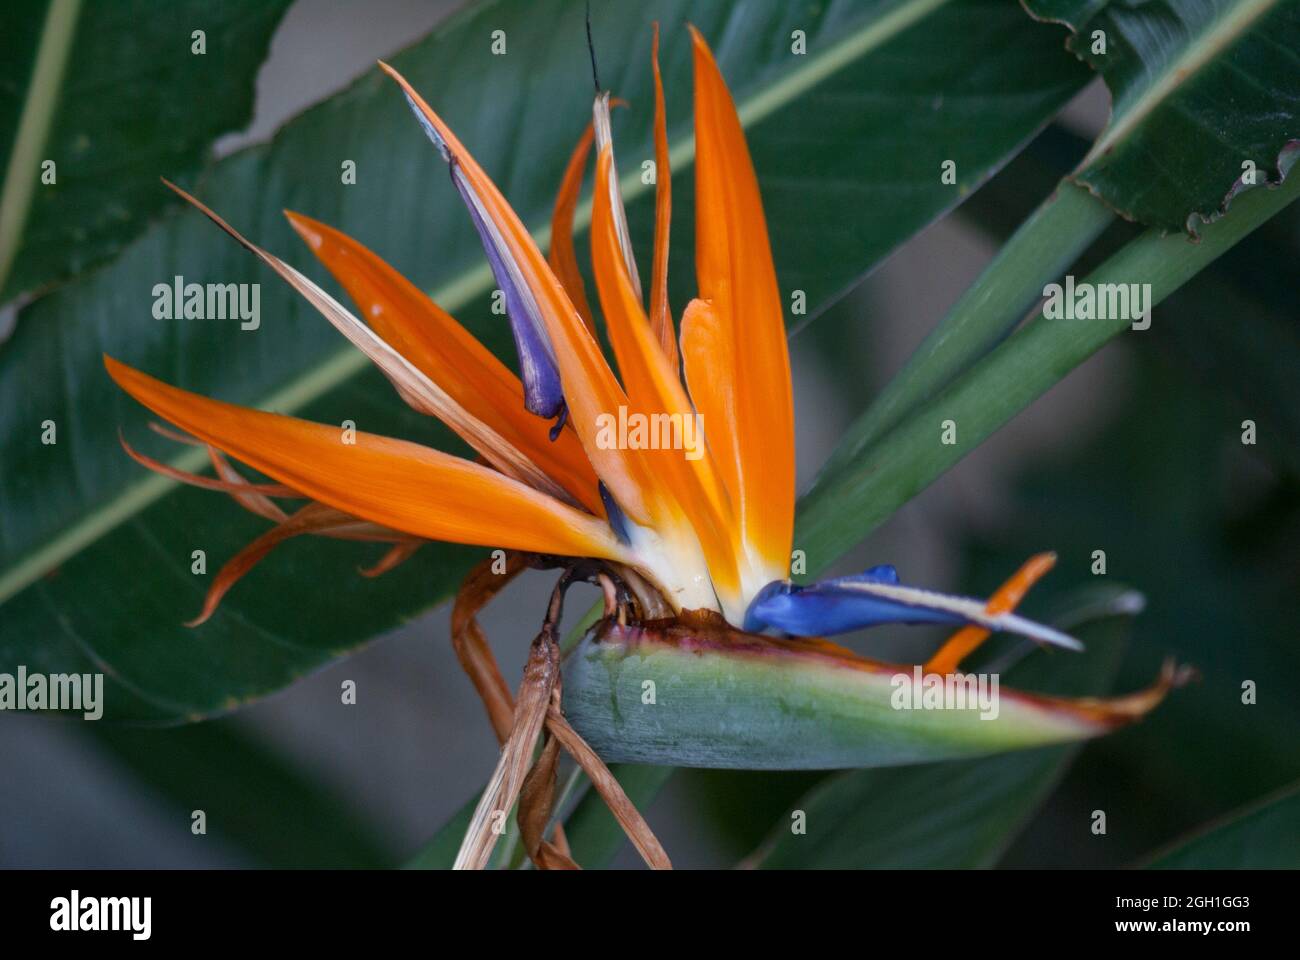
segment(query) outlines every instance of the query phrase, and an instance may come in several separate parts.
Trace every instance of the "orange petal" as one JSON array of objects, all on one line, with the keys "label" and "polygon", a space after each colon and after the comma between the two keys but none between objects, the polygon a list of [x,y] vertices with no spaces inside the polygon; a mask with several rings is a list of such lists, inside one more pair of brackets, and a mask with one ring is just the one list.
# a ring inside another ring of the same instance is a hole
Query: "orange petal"
[{"label": "orange petal", "polygon": [[[212,479],[180,469],[147,456],[131,448],[119,429],[119,442],[131,458],[151,471],[188,485],[227,493],[240,505],[251,512],[277,523],[287,520],[287,514],[270,497],[295,498],[300,500],[301,494],[281,484],[254,484],[243,478],[215,448],[181,437],[180,441],[206,447],[219,479]],[[152,424],[157,431],[166,435],[172,433]]]},{"label": "orange petal", "polygon": [[[1047,552],[1032,557],[990,597],[985,609],[989,615],[998,615],[1007,613],[1015,609],[1032,586],[1055,566],[1056,554]],[[930,659],[924,666],[924,672],[944,675],[955,672],[962,661],[988,638],[991,632],[983,627],[968,625],[955,633]]]},{"label": "orange petal", "polygon": [[354,443],[344,443],[338,428],[220,402],[172,387],[105,356],[107,371],[123,389],[164,419],[309,497],[350,515],[422,538],[570,556],[627,560],[625,553],[605,523],[492,470],[410,442],[357,432]]},{"label": "orange petal", "polygon": [[585,290],[585,283],[579,269],[573,239],[573,222],[586,162],[593,139],[593,128],[589,124],[572,153],[565,170],[553,211],[549,263],[590,332],[595,336],[595,326]]},{"label": "orange petal", "polygon": [[310,503],[282,521],[247,545],[223,565],[215,577],[206,595],[203,608],[195,618],[184,625],[194,628],[209,620],[228,591],[280,543],[295,536],[310,533],[335,535],[345,539],[380,540],[390,539],[393,533],[319,503]]},{"label": "orange petal", "polygon": [[[733,371],[735,362],[733,345],[722,326],[711,302],[696,298],[689,303],[683,313],[681,325],[681,352],[686,383],[693,405],[701,414],[707,427],[709,448],[712,452],[719,477],[728,493],[738,490],[740,484],[737,460],[733,455],[735,423],[729,408],[732,399],[728,381],[719,371]],[[731,501],[733,510],[738,506],[733,496]]]},{"label": "orange petal", "polygon": [[[254,492],[236,492],[231,493],[236,502],[251,512],[276,522],[280,522],[287,518],[285,512],[264,493]],[[218,449],[209,445],[205,445],[216,473],[225,481],[233,483],[245,482],[242,476]],[[291,494],[296,497],[298,493]]]},{"label": "orange petal", "polygon": [[717,475],[695,412],[674,368],[670,367],[653,333],[627,271],[618,236],[612,200],[618,185],[612,171],[610,150],[606,146],[598,157],[592,226],[593,264],[601,306],[628,396],[631,411],[647,417],[649,423],[676,423],[684,448],[634,451],[654,464],[651,473],[665,499],[677,502],[699,539],[713,584],[729,615],[743,617],[732,516],[725,489]]},{"label": "orange petal", "polygon": [[358,572],[363,576],[369,578],[375,578],[389,571],[407,560],[425,544],[423,540],[404,540],[394,544],[377,563],[369,567],[361,568]]},{"label": "orange petal", "polygon": [[439,418],[501,472],[561,500],[574,502],[568,492],[498,433],[456,403],[445,390],[416,367],[391,345],[349,312],[330,295],[296,269],[248,240],[208,207],[180,188],[165,180],[166,185],[199,210],[230,236],[269,266],[305,298],[341,333],[379,367],[406,403],[418,411]]},{"label": "orange petal", "polygon": [[1072,698],[1036,697],[1039,701],[1073,711],[1088,721],[1115,729],[1142,717],[1158,706],[1171,690],[1178,689],[1199,678],[1198,670],[1189,665],[1180,665],[1172,658],[1166,658],[1155,682],[1146,688],[1127,695],[1105,698]]},{"label": "orange petal", "polygon": [[[696,260],[700,297],[711,302],[717,325],[714,359],[730,360],[727,366],[709,366],[705,360],[685,358],[695,369],[692,386],[703,376],[711,377],[719,401],[710,413],[727,419],[721,430],[711,421],[711,442],[717,458],[734,460],[732,495],[752,562],[771,579],[783,579],[787,573],[792,539],[795,480],[792,391],[783,313],[757,181],[734,103],[704,38],[692,28],[694,47],[696,159]],[[683,353],[695,340],[684,338]]]},{"label": "orange petal", "polygon": [[[625,269],[638,300],[642,298],[642,289],[621,192],[615,181],[610,187],[611,198],[613,202],[612,217]],[[611,158],[610,166],[614,169],[611,118],[612,101],[608,92],[600,92],[595,98],[593,104],[593,126],[597,152],[609,151]]]},{"label": "orange petal", "polygon": [[301,498],[298,492],[282,484],[255,484],[236,476],[213,479],[177,468],[148,456],[134,449],[119,431],[119,441],[125,452],[136,462],[152,471],[182,483],[200,488],[234,494],[254,494],[264,497]]},{"label": "orange petal", "polygon": [[659,44],[659,25],[656,21],[653,28],[652,61],[655,90],[655,116],[654,135],[656,184],[654,249],[650,295],[650,325],[660,343],[671,369],[678,370],[679,362],[675,334],[667,297],[667,274],[671,212],[671,177],[664,94],[658,56]]},{"label": "orange petal", "polygon": [[549,438],[549,424],[525,411],[522,384],[514,374],[457,321],[377,255],[352,238],[312,218],[286,210],[291,225],[355,301],[363,318],[375,332],[448,394],[455,403],[503,437],[591,511],[603,515],[596,477],[575,435],[563,430],[553,443]]},{"label": "orange petal", "polygon": [[593,466],[625,513],[642,526],[653,526],[652,514],[658,505],[648,498],[653,487],[643,462],[619,449],[607,448],[598,443],[598,419],[601,413],[616,412],[627,400],[597,344],[527,230],[483,170],[436,113],[395,70],[381,62],[380,66],[397,82],[439,146],[450,157],[456,170],[462,173],[507,247],[537,307],[555,354],[572,423]]}]

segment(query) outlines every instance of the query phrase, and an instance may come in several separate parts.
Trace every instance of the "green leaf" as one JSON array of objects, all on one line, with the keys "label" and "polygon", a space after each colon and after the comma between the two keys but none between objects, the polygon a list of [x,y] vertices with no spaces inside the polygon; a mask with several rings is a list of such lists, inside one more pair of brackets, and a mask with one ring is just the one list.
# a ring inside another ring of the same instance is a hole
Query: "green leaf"
[{"label": "green leaf", "polygon": [[[1087,570],[1096,549],[1105,550],[1110,574],[1140,584],[1149,601],[1139,629],[1201,672],[1203,679],[1177,692],[1149,721],[1090,747],[1071,771],[1058,810],[1106,808],[1111,822],[1125,824],[1102,845],[1086,834],[1058,839],[1045,827],[1034,845],[1019,846],[1020,865],[1066,862],[1118,867],[1198,826],[1300,777],[1300,761],[1289,733],[1300,725],[1300,702],[1282,692],[1300,671],[1296,645],[1276,642],[1293,628],[1298,561],[1294,531],[1300,516],[1300,487],[1284,471],[1288,440],[1265,424],[1262,407],[1239,410],[1233,398],[1187,369],[1170,345],[1210,334],[1228,316],[1250,316],[1239,332],[1249,340],[1261,319],[1293,321],[1293,296],[1283,282],[1270,304],[1264,278],[1288,249],[1277,242],[1300,222],[1300,206],[1294,205],[1170,298],[1165,313],[1179,319],[1118,344],[1107,381],[1110,415],[1089,429],[1089,438],[1049,461],[1025,466],[1024,475],[1003,485],[1007,503],[1003,522],[979,535],[970,568],[995,572],[1043,545],[1047,530],[1062,569]],[[1140,683],[1153,670],[1156,651],[1135,649],[1122,671],[1121,685]],[[1217,292],[1230,282],[1251,286],[1251,313],[1240,313]],[[1241,444],[1241,420],[1259,416],[1259,444]],[[1273,342],[1278,355],[1300,363],[1300,340]],[[1244,702],[1247,679],[1259,687],[1257,702]],[[1034,593],[1050,594],[1062,580],[1051,576]],[[987,576],[971,586],[976,593],[991,586]]]},{"label": "green leaf", "polygon": [[[764,868],[969,868],[991,867],[1058,780],[1079,749],[1073,745],[1014,752],[990,758],[895,768],[846,771],[827,779],[794,805],[790,815],[777,821],[768,840],[748,862]],[[1103,692],[1110,688],[1132,624],[1129,614],[1103,615],[1125,594],[1118,587],[1069,602],[1074,613],[1053,621],[1086,641],[1087,653],[1064,664],[1061,658],[1037,652],[1007,672],[1007,682],[1036,689],[1047,687],[1074,695]],[[802,811],[804,832],[796,834],[792,830],[794,811]]]},{"label": "green leaf", "polygon": [[[1286,270],[1277,270],[1278,263],[1295,262],[1300,255],[1300,210],[1294,207],[1275,219],[1197,279],[1194,295],[1180,295],[1170,306],[1180,320],[1163,328],[1162,340],[1204,385],[1226,393],[1242,416],[1257,423],[1260,452],[1300,476],[1300,405],[1295,402],[1295,372],[1300,366],[1300,332],[1294,312],[1295,283]],[[1226,316],[1249,318],[1227,330],[1221,319]]]},{"label": "green leaf", "polygon": [[1147,866],[1153,869],[1294,869],[1300,867],[1300,783],[1234,815],[1156,856]]},{"label": "green leaf", "polygon": [[[1093,550],[1104,545],[1112,570],[1141,584],[1150,604],[1141,624],[1145,636],[1167,638],[1181,658],[1198,666],[1204,678],[1172,699],[1154,721],[1089,749],[1069,775],[1069,794],[1053,800],[1063,811],[1097,803],[1097,791],[1111,791],[1107,814],[1126,828],[1100,846],[1090,836],[1029,838],[1021,863],[1068,862],[1116,865],[1300,776],[1300,763],[1286,734],[1300,719],[1293,697],[1263,697],[1247,707],[1240,702],[1243,679],[1294,676],[1297,661],[1292,647],[1273,640],[1291,629],[1296,561],[1293,528],[1300,511],[1300,410],[1294,402],[1294,370],[1300,367],[1300,332],[1294,317],[1294,278],[1280,266],[1300,257],[1300,205],[1292,204],[1170,297],[1160,311],[1177,322],[1156,323],[1148,335],[1128,337],[1114,348],[1125,375],[1106,389],[1113,415],[1089,431],[1091,439],[1053,462],[1027,466],[1027,477],[1008,486],[1007,519],[985,537],[973,565],[996,570],[1041,547],[1048,528],[1062,567],[1084,568]],[[1151,670],[1151,657],[1133,657],[1124,672],[1130,683]],[[1257,445],[1237,442],[1246,417],[1257,424]],[[1054,577],[1039,589],[1048,594],[1060,582]],[[1038,140],[1016,163],[1038,152]],[[990,583],[970,584],[976,594]],[[1005,207],[1013,187],[999,197]],[[1073,164],[1066,156],[1058,174]]]},{"label": "green leaf", "polygon": [[395,860],[376,830],[327,787],[299,771],[292,761],[258,742],[227,721],[157,730],[102,724],[88,724],[87,733],[112,757],[129,768],[150,794],[170,803],[177,812],[173,822],[176,836],[190,837],[190,812],[199,807],[205,812],[209,831],[244,850],[263,866],[280,868],[379,867],[391,865]]},{"label": "green leaf", "polygon": [[[145,228],[160,209],[176,199],[158,188],[159,175],[179,180],[196,172],[209,160],[211,143],[223,133],[242,128],[251,119],[255,76],[289,0],[231,0],[218,4],[200,0],[86,2],[82,0],[22,0],[6,5],[0,27],[0,169],[6,170],[0,194],[0,303],[79,273],[111,257]],[[53,161],[53,183],[42,180],[44,162]],[[203,31],[204,54],[193,53],[197,30]]]},{"label": "green leaf", "polygon": [[[216,618],[194,632],[179,626],[196,612],[207,581],[190,573],[192,550],[204,549],[211,570],[265,527],[220,497],[177,488],[143,472],[117,448],[116,428],[156,456],[175,454],[145,431],[146,414],[103,376],[101,351],[207,395],[460,449],[447,432],[406,410],[379,375],[318,316],[203,219],[185,212],[146,230],[112,265],[29,306],[0,358],[0,617],[0,663],[107,672],[109,715],[156,719],[205,716],[267,693],[446,597],[472,552],[432,545],[378,582],[358,579],[353,568],[374,561],[378,551],[339,543],[289,544],[232,591]],[[631,223],[647,257],[653,194],[640,179],[640,158],[651,156],[650,21],[664,24],[663,60],[674,161],[673,303],[679,308],[693,291],[690,50],[683,29],[686,16],[711,40],[738,101],[761,182],[783,286],[806,291],[811,314],[910,235],[954,204],[1006,159],[1086,81],[1086,70],[1049,40],[1051,31],[999,0],[843,0],[813,9],[776,2],[597,6],[596,43],[606,77],[632,105],[616,121]],[[272,142],[216,163],[202,184],[201,197],[257,241],[321,276],[282,220],[280,208],[295,208],[343,227],[393,262],[499,351],[509,350],[508,332],[487,307],[491,279],[470,223],[440,163],[392,85],[373,74],[287,125]],[[581,5],[547,0],[477,5],[392,61],[443,113],[542,241],[567,153],[591,113]],[[152,286],[180,275],[193,282],[260,282],[262,325],[242,332],[235,322],[151,319]],[[939,183],[940,162],[957,159],[957,185]],[[491,55],[490,34],[506,30],[509,55]],[[357,184],[340,185],[340,163],[357,162]],[[806,31],[807,54],[790,52],[794,29]],[[42,422],[57,424],[58,444],[41,444]],[[198,466],[188,451],[174,462]]]},{"label": "green leaf", "polygon": [[[1300,80],[1295,50],[1300,49],[1300,8],[1291,0],[1160,0],[1136,4],[1091,0],[1021,0],[1032,15],[1065,23],[1072,30],[1067,46],[1103,75],[1112,94],[1113,111],[1109,124],[1072,176],[1128,219],[1169,230],[1197,231],[1199,222],[1219,217],[1242,185],[1283,179],[1300,149]],[[1248,168],[1256,172],[1241,182]]]}]

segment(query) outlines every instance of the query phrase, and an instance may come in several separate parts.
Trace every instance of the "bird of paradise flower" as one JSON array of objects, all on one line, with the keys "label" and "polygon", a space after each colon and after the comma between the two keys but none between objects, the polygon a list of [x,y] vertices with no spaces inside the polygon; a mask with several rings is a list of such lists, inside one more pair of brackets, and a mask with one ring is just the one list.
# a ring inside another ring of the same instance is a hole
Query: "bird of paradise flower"
[{"label": "bird of paradise flower", "polygon": [[[368,576],[389,570],[431,539],[509,550],[505,569],[485,561],[466,578],[453,611],[453,639],[504,749],[476,811],[457,863],[478,868],[489,863],[500,820],[516,803],[524,848],[538,867],[575,867],[561,827],[551,824],[559,750],[573,754],[651,866],[668,866],[668,858],[603,761],[689,762],[720,766],[825,767],[941,759],[1096,736],[1144,715],[1187,674],[1168,664],[1153,687],[1125,697],[1068,699],[1005,691],[997,719],[985,723],[969,712],[900,715],[888,709],[893,677],[912,668],[864,659],[819,637],[888,622],[953,624],[962,627],[920,670],[926,675],[950,675],[994,631],[1012,631],[1044,644],[1079,649],[1075,639],[1012,612],[1025,593],[1055,562],[1051,553],[1032,558],[986,602],[903,585],[891,566],[799,587],[789,580],[795,495],[793,400],[783,312],[757,180],[730,92],[704,39],[693,28],[697,297],[685,306],[677,335],[666,296],[671,186],[657,26],[652,51],[655,97],[655,240],[647,308],[632,249],[613,155],[609,93],[597,93],[592,121],[569,161],[554,210],[550,256],[545,258],[496,186],[447,126],[400,74],[382,62],[441,155],[477,229],[507,309],[521,370],[517,377],[446,312],[364,246],[325,224],[289,211],[291,225],[359,306],[365,323],[295,268],[252,243],[191,195],[174,188],[294,287],[385,373],[406,403],[445,422],[480,455],[477,464],[410,442],[360,432],[343,444],[337,428],[220,402],[172,387],[106,356],[107,372],[134,398],[190,436],[168,435],[208,446],[216,478],[180,471],[123,445],[141,464],[179,480],[222,492],[276,524],[218,572],[195,624],[212,616],[226,592],[282,540],[307,533],[393,545]],[[732,713],[715,727],[619,724],[580,703],[574,724],[566,716],[557,630],[564,591],[576,579],[596,582],[604,589],[605,609],[582,656],[586,663],[669,656],[676,672],[709,671],[752,695],[741,736]],[[526,566],[564,568],[515,701],[509,692],[474,614]],[[705,424],[706,443],[696,452],[602,443],[597,425],[617,411]],[[573,249],[573,216],[593,142],[597,152],[591,231],[596,293],[620,375],[606,361]],[[786,713],[790,698],[812,704],[806,729],[778,750],[763,750],[770,715]],[[249,482],[227,455],[275,481]],[[282,497],[309,501],[290,515],[275,502]]]}]

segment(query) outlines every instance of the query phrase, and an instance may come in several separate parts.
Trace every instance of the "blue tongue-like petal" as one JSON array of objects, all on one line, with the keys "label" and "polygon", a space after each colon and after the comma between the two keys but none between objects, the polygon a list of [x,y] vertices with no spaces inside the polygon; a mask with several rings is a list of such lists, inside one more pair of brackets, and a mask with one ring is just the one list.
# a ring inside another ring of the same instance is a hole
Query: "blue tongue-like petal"
[{"label": "blue tongue-like petal", "polygon": [[1077,650],[1082,648],[1078,641],[1056,630],[1011,613],[988,614],[984,601],[902,585],[893,566],[876,566],[860,574],[822,581],[804,588],[781,580],[768,584],[754,598],[746,613],[744,628],[755,633],[769,628],[794,636],[827,636],[888,623],[919,624],[974,624],[990,630],[1017,633],[1039,641]]},{"label": "blue tongue-like petal", "polygon": [[[880,597],[846,590],[843,586],[850,583],[899,583],[893,567],[879,567],[854,576],[803,587],[780,581],[765,586],[751,603],[746,615],[745,629],[754,632],[769,628],[797,636],[827,636],[887,623],[941,623],[956,624],[966,622],[956,613],[923,608]],[[889,571],[893,579],[885,579],[876,571]]]},{"label": "blue tongue-like petal", "polygon": [[860,573],[821,582],[825,585],[832,585],[859,582],[892,584],[896,585],[900,583],[899,575],[894,565],[876,565]]},{"label": "blue tongue-like petal", "polygon": [[547,340],[540,315],[533,298],[524,290],[518,274],[508,266],[509,253],[485,220],[468,183],[459,174],[453,159],[451,166],[452,179],[463,199],[482,243],[495,279],[504,296],[506,309],[519,359],[521,378],[524,386],[526,410],[547,420],[559,417],[564,408],[564,398],[558,369]]},{"label": "blue tongue-like petal", "polygon": [[407,102],[422,128],[449,166],[452,180],[463,200],[482,243],[497,285],[504,295],[507,313],[520,362],[520,373],[525,393],[525,407],[529,412],[547,419],[559,418],[565,407],[559,372],[537,303],[527,288],[504,240],[486,218],[482,203],[459,167],[457,159],[447,143],[407,93]]}]

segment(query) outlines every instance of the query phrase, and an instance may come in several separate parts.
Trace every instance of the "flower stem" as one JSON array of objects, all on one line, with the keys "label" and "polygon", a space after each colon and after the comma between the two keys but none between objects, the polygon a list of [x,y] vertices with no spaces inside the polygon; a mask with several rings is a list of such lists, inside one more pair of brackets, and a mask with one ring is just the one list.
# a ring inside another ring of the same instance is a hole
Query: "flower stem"
[{"label": "flower stem", "polygon": [[[795,544],[808,551],[810,567],[823,566],[862,539],[890,515],[1105,344],[1130,327],[1130,319],[1047,319],[1042,313],[977,362],[940,393],[915,408],[906,419],[865,447],[850,437],[854,452],[834,457],[835,469],[828,468],[799,505]],[[1088,285],[1150,283],[1150,305],[1157,304],[1300,195],[1300,176],[1292,176],[1277,188],[1253,188],[1236,199],[1229,214],[1206,226],[1198,243],[1181,234],[1164,235],[1152,228],[1131,241],[1084,279]],[[956,443],[939,443],[942,421],[956,422]]]},{"label": "flower stem", "polygon": [[1016,231],[970,287],[912,354],[906,364],[845,434],[815,482],[813,489],[848,466],[879,438],[1005,338],[1041,298],[1044,285],[1058,278],[1114,220],[1114,213],[1085,189],[1062,179],[1058,187]]}]

